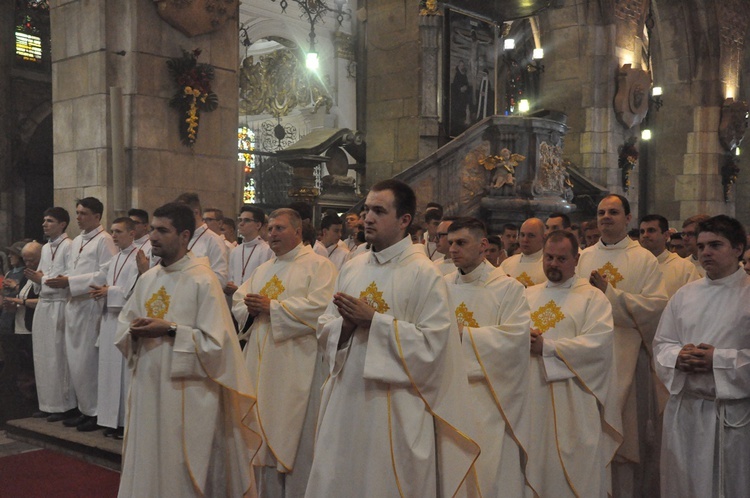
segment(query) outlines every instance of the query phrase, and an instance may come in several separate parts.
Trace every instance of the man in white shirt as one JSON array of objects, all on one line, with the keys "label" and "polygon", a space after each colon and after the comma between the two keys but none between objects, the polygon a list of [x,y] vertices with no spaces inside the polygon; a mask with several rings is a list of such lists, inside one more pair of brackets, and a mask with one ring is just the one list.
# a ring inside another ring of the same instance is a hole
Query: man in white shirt
[{"label": "man in white shirt", "polygon": [[40,297],[37,306],[32,327],[32,340],[37,390],[40,411],[51,413],[46,420],[54,422],[80,415],[76,409],[77,403],[70,376],[65,346],[65,309],[69,294],[68,288],[52,288],[47,285],[47,279],[64,275],[71,257],[70,250],[71,241],[65,232],[70,220],[67,210],[61,207],[52,207],[45,211],[42,227],[48,242],[43,246],[41,259],[36,271],[25,270],[23,274],[37,286]]},{"label": "man in white shirt", "polygon": [[668,296],[673,296],[679,288],[688,283],[700,278],[695,266],[688,261],[667,250],[666,245],[669,235],[668,221],[661,215],[652,214],[644,216],[640,221],[640,244],[657,258],[660,270],[663,276]]},{"label": "man in white shirt", "polygon": [[198,194],[194,193],[182,193],[176,200],[176,202],[181,202],[188,205],[192,210],[194,214],[196,227],[191,240],[188,246],[188,250],[193,252],[198,257],[207,257],[209,262],[209,266],[216,275],[222,288],[224,288],[228,280],[228,249],[223,240],[218,234],[209,228],[204,219]]},{"label": "man in white shirt", "polygon": [[503,229],[500,236],[502,243],[502,248],[507,252],[514,245],[518,243],[518,227],[514,224],[508,223],[503,225]]},{"label": "man in white shirt", "polygon": [[125,405],[129,379],[128,373],[124,371],[123,356],[115,345],[119,314],[130,295],[139,275],[136,257],[139,247],[134,244],[135,224],[131,218],[123,217],[113,220],[111,227],[111,232],[113,240],[119,251],[108,263],[106,283],[102,285],[92,285],[89,294],[96,300],[103,300],[105,305],[101,319],[100,333],[98,343],[99,351],[97,424],[105,428],[104,436],[122,439],[125,419]]},{"label": "man in white shirt", "polygon": [[570,230],[571,224],[570,218],[565,214],[556,212],[549,215],[545,224],[545,236],[554,231],[559,230]]},{"label": "man in white shirt", "polygon": [[92,285],[101,285],[106,282],[106,265],[117,251],[111,236],[100,224],[104,206],[98,199],[90,197],[77,200],[76,217],[79,227],[83,231],[73,241],[71,247],[71,259],[65,275],[46,279],[46,284],[52,288],[69,288],[70,294],[65,313],[65,335],[66,351],[71,378],[78,402],[81,416],[62,422],[67,426],[86,432],[96,430],[98,363],[98,349],[96,345],[99,336],[103,302],[92,298],[89,293]]},{"label": "man in white shirt", "polygon": [[350,212],[345,215],[346,226],[346,230],[348,235],[344,242],[347,246],[347,248],[350,252],[356,249],[357,246],[359,245],[356,240],[356,235],[359,229],[361,222],[359,213]]},{"label": "man in white shirt", "polygon": [[348,259],[349,251],[344,243],[341,239],[343,232],[343,224],[340,217],[334,213],[327,213],[321,221],[321,238],[315,245],[313,249],[318,254],[329,259],[333,263],[337,270],[340,270],[343,265]]},{"label": "man in white shirt", "polygon": [[264,210],[255,206],[243,205],[240,209],[240,213],[238,218],[239,232],[243,239],[243,243],[234,248],[230,254],[229,263],[229,281],[223,290],[230,298],[249,277],[256,268],[273,256],[273,252],[267,243],[260,236],[260,231],[266,223]]},{"label": "man in white shirt", "polygon": [[750,455],[750,361],[750,335],[747,330],[750,319],[750,277],[737,265],[746,243],[743,226],[736,220],[723,214],[697,224],[697,243],[699,258],[707,276],[681,288],[669,302],[661,318],[654,342],[654,361],[657,372],[671,395],[664,413],[661,459],[661,494],[662,498],[705,497],[733,497],[748,496],[750,480],[746,455]]},{"label": "man in white shirt", "polygon": [[539,218],[530,218],[523,223],[520,230],[519,241],[521,252],[522,253],[506,258],[500,266],[505,274],[516,279],[526,287],[545,282],[546,278],[543,268],[542,256],[544,240],[545,225]]},{"label": "man in white shirt", "polygon": [[685,258],[693,264],[701,277],[705,276],[705,272],[702,267],[698,257],[697,238],[697,225],[710,217],[704,214],[699,214],[690,217],[683,222],[681,235],[685,246],[685,250],[688,254]]}]

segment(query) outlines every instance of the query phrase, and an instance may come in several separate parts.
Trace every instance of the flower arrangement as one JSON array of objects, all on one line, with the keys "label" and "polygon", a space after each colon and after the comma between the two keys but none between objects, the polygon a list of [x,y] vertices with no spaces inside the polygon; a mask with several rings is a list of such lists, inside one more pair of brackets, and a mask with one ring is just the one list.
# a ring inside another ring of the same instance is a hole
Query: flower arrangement
[{"label": "flower arrangement", "polygon": [[622,183],[624,191],[627,193],[630,187],[630,172],[634,169],[638,162],[639,152],[636,146],[637,138],[635,137],[629,137],[619,150],[618,165],[620,167],[622,175]]},{"label": "flower arrangement", "polygon": [[182,143],[188,146],[192,146],[197,138],[201,110],[208,112],[215,110],[218,106],[218,96],[211,90],[211,81],[214,77],[214,68],[209,64],[196,62],[201,53],[199,48],[192,51],[183,50],[182,56],[169,59],[167,63],[167,67],[177,86],[177,91],[169,102],[170,106],[180,110],[180,125],[179,130]]}]

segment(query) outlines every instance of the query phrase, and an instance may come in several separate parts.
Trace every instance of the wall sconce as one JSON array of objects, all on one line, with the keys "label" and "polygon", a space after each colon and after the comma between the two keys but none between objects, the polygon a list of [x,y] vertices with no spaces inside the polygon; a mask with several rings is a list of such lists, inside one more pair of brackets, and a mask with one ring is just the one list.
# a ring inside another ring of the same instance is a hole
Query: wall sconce
[{"label": "wall sconce", "polygon": [[662,97],[663,89],[659,86],[652,87],[651,96],[649,99],[649,103],[654,106],[657,112],[659,111],[663,104]]},{"label": "wall sconce", "polygon": [[515,49],[515,40],[512,38],[507,38],[504,40],[503,49],[506,50],[511,50]]},{"label": "wall sconce", "polygon": [[534,48],[532,54],[532,62],[527,65],[527,70],[532,71],[538,71],[539,73],[543,73],[545,69],[544,65],[541,62],[544,56],[544,52],[543,48]]}]

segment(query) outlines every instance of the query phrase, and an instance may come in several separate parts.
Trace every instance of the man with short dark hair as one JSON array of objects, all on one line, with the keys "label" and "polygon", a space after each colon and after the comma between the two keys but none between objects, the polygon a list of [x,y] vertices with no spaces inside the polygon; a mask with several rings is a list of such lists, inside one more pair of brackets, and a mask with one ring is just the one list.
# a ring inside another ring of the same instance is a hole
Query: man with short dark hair
[{"label": "man with short dark hair", "polygon": [[614,365],[612,308],[604,294],[576,276],[576,265],[579,259],[577,238],[569,231],[560,230],[549,233],[544,246],[544,269],[549,282],[527,288],[526,293],[531,311],[531,364],[528,373],[528,408],[522,419],[530,429],[520,433],[527,438],[528,460],[526,475],[531,486],[541,497],[600,497],[611,496],[610,464],[621,441],[620,414],[610,388],[615,372]]},{"label": "man with short dark hair", "polygon": [[242,355],[222,290],[205,261],[187,250],[195,227],[194,212],[182,203],[171,203],[154,210],[151,240],[154,254],[160,258],[160,263],[140,277],[131,297],[120,314],[116,345],[122,352],[132,373],[128,406],[119,493],[122,497],[149,496],[243,496],[255,487],[250,461],[260,444],[260,437],[247,427],[248,417],[255,401],[247,372],[242,363]]},{"label": "man with short dark hair", "polygon": [[484,255],[487,244],[485,225],[477,218],[457,218],[447,229],[449,251],[456,270],[444,277],[452,301],[462,340],[463,357],[467,372],[472,405],[480,416],[477,425],[477,441],[482,450],[476,465],[479,488],[483,496],[524,496],[525,482],[521,458],[526,452],[519,442],[518,428],[522,421],[527,389],[527,372],[529,365],[529,311],[522,284],[507,276],[487,262]]},{"label": "man with short dark hair", "polygon": [[745,247],[745,232],[740,222],[725,215],[719,215],[697,223],[697,245],[700,262],[706,273],[706,277],[683,286],[669,302],[662,315],[654,341],[654,360],[657,372],[671,395],[664,413],[661,461],[661,496],[666,497],[747,496],[750,486],[745,455],[750,454],[750,425],[746,422],[750,407],[750,372],[747,359],[750,355],[750,335],[747,330],[750,319],[750,277],[737,265]]},{"label": "man with short dark hair", "polygon": [[505,274],[516,279],[526,287],[545,282],[546,278],[543,269],[542,256],[544,240],[544,233],[545,227],[543,222],[537,218],[530,218],[523,223],[520,230],[519,240],[520,244],[521,254],[510,256],[504,260],[500,266]]},{"label": "man with short dark hair", "polygon": [[[216,275],[222,288],[226,285],[228,277],[228,249],[219,235],[209,228],[204,219],[198,194],[194,193],[182,193],[176,200],[176,202],[182,202],[190,207],[194,215],[196,227],[191,240],[188,246],[188,250],[193,252],[197,257],[207,257],[211,268]],[[207,218],[211,219],[214,217],[210,214]]]},{"label": "man with short dark hair", "polygon": [[503,244],[503,249],[508,250],[513,244],[517,244],[518,240],[518,228],[515,224],[507,223],[503,225],[502,232],[500,236]]},{"label": "man with short dark hair", "polygon": [[32,341],[35,377],[40,411],[50,413],[46,420],[54,422],[77,416],[77,401],[70,377],[65,344],[65,310],[70,291],[65,287],[53,288],[46,284],[49,279],[65,275],[72,256],[70,251],[71,241],[65,232],[70,221],[68,211],[61,207],[52,207],[45,211],[42,225],[43,231],[48,240],[42,249],[40,262],[36,271],[25,270],[23,274],[38,287],[39,298],[32,326]]},{"label": "man with short dark hair", "polygon": [[230,247],[230,251],[238,245],[236,232],[237,228],[234,219],[228,217],[224,217],[222,221],[222,233],[227,243],[228,247]]},{"label": "man with short dark hair", "polygon": [[640,221],[640,244],[657,258],[659,265],[659,269],[663,276],[668,296],[673,296],[678,289],[684,285],[700,278],[695,266],[688,261],[666,250],[666,244],[669,232],[668,221],[662,215],[652,214],[643,217]]},{"label": "man with short dark hair", "polygon": [[698,214],[688,218],[683,222],[681,235],[685,245],[685,249],[688,254],[685,258],[693,264],[701,277],[705,276],[705,272],[702,267],[698,257],[697,238],[697,228],[698,224],[709,219],[709,216],[704,214]]},{"label": "man with short dark hair", "polygon": [[265,224],[265,212],[257,206],[243,205],[240,209],[240,213],[238,219],[239,231],[243,238],[243,243],[232,250],[229,260],[229,280],[224,289],[225,294],[231,297],[237,290],[249,277],[256,268],[266,261],[273,257],[273,253],[268,245],[260,236],[260,230]]},{"label": "man with short dark hair", "polygon": [[244,350],[245,362],[258,401],[255,412],[257,424],[250,426],[263,435],[264,441],[254,461],[257,472],[260,498],[300,497],[304,494],[312,462],[316,419],[320,402],[320,389],[326,376],[325,367],[318,349],[314,326],[330,301],[337,272],[332,262],[302,243],[302,222],[297,212],[287,207],[273,211],[269,218],[269,244],[275,256],[259,266],[234,294],[232,311],[241,328],[252,318],[248,334],[248,342]]},{"label": "man with short dark hair", "polygon": [[397,180],[387,180],[373,185],[365,200],[365,238],[371,245],[371,252],[351,260],[340,272],[333,301],[318,322],[318,341],[330,368],[330,376],[323,389],[315,446],[315,457],[306,492],[306,497],[341,496],[383,497],[388,496],[433,497],[453,497],[474,474],[472,467],[480,449],[471,436],[474,426],[467,396],[467,378],[461,355],[458,331],[443,278],[419,245],[414,245],[406,233],[416,210],[416,196],[409,186]]},{"label": "man with short dark hair", "polygon": [[344,242],[350,252],[356,249],[359,244],[357,244],[356,237],[361,220],[359,214],[354,212],[349,212],[345,214],[346,230],[348,235]]},{"label": "man with short dark hair", "polygon": [[82,233],[73,240],[71,248],[71,259],[64,275],[46,279],[46,284],[53,288],[69,288],[70,294],[65,313],[65,335],[66,351],[72,383],[76,395],[81,416],[63,421],[66,426],[75,427],[84,432],[96,430],[97,401],[98,357],[97,341],[99,337],[101,317],[104,305],[103,301],[93,299],[89,293],[92,285],[102,285],[106,280],[106,265],[117,251],[111,236],[100,224],[104,206],[97,198],[89,197],[76,201],[76,218]]},{"label": "man with short dark hair", "polygon": [[686,258],[690,255],[680,232],[677,233],[670,236],[670,251],[676,254],[682,258]]},{"label": "man with short dark hair", "polygon": [[424,250],[429,259],[436,261],[443,256],[437,251],[437,228],[443,216],[443,210],[436,207],[428,207],[424,216],[425,221],[424,226],[426,232],[424,235],[425,241]]},{"label": "man with short dark hair", "polygon": [[501,238],[496,235],[491,235],[487,237],[488,245],[485,255],[486,259],[492,266],[497,267],[508,257],[503,245]]},{"label": "man with short dark hair", "polygon": [[[597,219],[601,237],[598,243],[585,249],[581,254],[577,268],[578,276],[587,280],[607,297],[612,307],[615,333],[614,346],[616,374],[615,402],[622,415],[624,441],[615,458],[613,468],[613,496],[650,496],[654,493],[651,472],[658,467],[654,456],[640,450],[640,445],[646,442],[646,429],[655,425],[658,419],[652,373],[649,364],[649,354],[655,327],[668,298],[656,258],[636,241],[630,239],[627,234],[632,217],[628,200],[621,195],[612,194],[603,198],[598,205]],[[642,453],[648,457],[642,461]]]},{"label": "man with short dark hair", "polygon": [[318,254],[330,260],[334,265],[338,271],[348,259],[349,253],[345,243],[341,239],[343,232],[343,223],[340,217],[336,214],[332,212],[325,215],[321,221],[321,239],[314,245],[313,250]]},{"label": "man with short dark hair", "polygon": [[97,403],[98,401],[97,424],[105,428],[105,436],[121,439],[124,433],[125,412],[127,389],[129,385],[129,375],[124,370],[123,357],[114,344],[118,325],[118,315],[127,301],[139,275],[136,257],[138,246],[134,243],[136,223],[130,217],[122,217],[114,220],[111,226],[112,239],[118,249],[117,255],[110,260],[106,267],[106,282],[101,285],[91,285],[90,295],[96,300],[103,300],[105,305],[101,319],[99,342],[98,385]]},{"label": "man with short dark hair", "polygon": [[556,212],[549,215],[545,224],[545,235],[557,230],[564,230],[569,231],[571,226],[571,221],[567,214]]}]

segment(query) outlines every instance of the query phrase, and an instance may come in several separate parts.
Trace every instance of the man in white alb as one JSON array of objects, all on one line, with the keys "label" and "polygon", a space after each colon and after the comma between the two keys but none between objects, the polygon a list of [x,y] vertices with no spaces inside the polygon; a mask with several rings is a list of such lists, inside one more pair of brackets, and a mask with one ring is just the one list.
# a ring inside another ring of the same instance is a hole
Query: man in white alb
[{"label": "man in white alb", "polygon": [[528,451],[527,477],[531,486],[541,497],[605,497],[611,494],[611,461],[622,439],[620,415],[611,387],[614,380],[613,323],[611,306],[603,293],[575,274],[579,257],[577,238],[568,231],[559,230],[550,233],[544,245],[544,268],[549,282],[526,288],[531,314],[531,364],[528,373],[528,402],[523,421],[530,429],[521,433]]},{"label": "man in white alb", "polygon": [[169,203],[153,212],[151,239],[153,253],[160,258],[160,263],[139,278],[132,295],[120,314],[116,344],[126,358],[132,377],[129,395],[119,492],[119,497],[256,497],[250,461],[260,444],[260,437],[247,427],[254,399],[248,375],[242,364],[242,355],[222,290],[205,259],[196,257],[187,250],[195,225],[194,213],[183,203]]},{"label": "man in white alb", "polygon": [[666,245],[669,235],[668,221],[662,215],[651,214],[643,217],[640,221],[640,244],[657,258],[659,265],[659,269],[663,275],[668,297],[673,296],[679,288],[688,283],[701,278],[695,266],[688,261],[667,250]]},{"label": "man in white alb", "polygon": [[610,194],[598,204],[597,220],[601,235],[599,242],[581,252],[577,270],[578,276],[589,280],[590,284],[605,295],[612,306],[614,329],[614,345],[616,376],[615,401],[622,414],[623,434],[624,440],[615,458],[613,466],[613,493],[614,497],[637,496],[651,496],[658,483],[656,474],[658,456],[645,450],[657,446],[658,441],[648,441],[648,437],[655,438],[652,428],[657,424],[658,412],[653,374],[650,364],[651,344],[657,323],[667,301],[667,294],[656,258],[636,241],[628,238],[628,225],[632,217],[628,200],[617,194]]},{"label": "man in white alb", "polygon": [[723,214],[697,224],[697,245],[700,262],[706,273],[706,277],[683,286],[669,302],[662,316],[654,341],[654,360],[658,375],[669,391],[670,397],[664,414],[661,462],[661,494],[662,498],[707,497],[747,497],[750,491],[747,457],[750,453],[750,338],[747,328],[750,323],[750,275],[737,265],[745,246],[745,230],[737,220]]},{"label": "man in white alb", "polygon": [[45,283],[51,288],[69,288],[70,296],[65,312],[65,340],[68,365],[81,416],[63,421],[65,425],[84,432],[96,430],[98,362],[98,349],[96,345],[99,334],[103,302],[92,298],[89,293],[91,285],[102,285],[106,280],[106,265],[117,251],[111,236],[100,224],[104,206],[98,199],[90,197],[77,200],[76,217],[79,227],[83,232],[72,241],[70,261],[64,276],[48,278]]},{"label": "man in white alb", "polygon": [[243,243],[234,248],[230,254],[229,263],[229,281],[223,290],[231,298],[237,290],[249,277],[256,268],[273,256],[273,252],[268,245],[260,236],[260,231],[265,224],[265,214],[262,209],[255,206],[243,205],[240,209],[238,220],[239,231],[243,238]]},{"label": "man in white alb", "polygon": [[456,271],[456,266],[452,260],[449,250],[450,245],[448,241],[448,235],[449,229],[455,218],[453,217],[445,217],[438,226],[437,231],[437,239],[436,246],[437,250],[442,256],[439,260],[434,261],[441,273],[441,274],[446,275]]},{"label": "man in white alb", "polygon": [[124,371],[125,367],[122,355],[115,345],[119,314],[130,295],[139,275],[136,257],[139,247],[134,244],[135,224],[131,218],[123,217],[113,220],[111,227],[111,232],[113,240],[118,249],[117,255],[112,258],[107,266],[106,284],[91,286],[90,294],[94,299],[103,300],[105,304],[102,316],[98,344],[99,349],[98,388],[98,405],[97,422],[99,426],[105,427],[104,436],[122,439],[125,416],[125,404],[129,382],[129,373]]},{"label": "man in white alb", "polygon": [[529,364],[529,311],[522,284],[506,275],[486,261],[484,254],[487,245],[486,230],[482,222],[474,218],[458,218],[446,229],[450,254],[457,270],[444,276],[462,337],[462,348],[469,381],[469,394],[477,420],[477,442],[482,450],[476,466],[480,496],[524,496],[525,482],[522,465],[527,452],[518,444],[521,438],[517,433],[524,411],[527,387],[526,377]]},{"label": "man in white alb", "polygon": [[208,258],[210,268],[216,275],[222,288],[225,287],[228,280],[228,249],[223,240],[220,236],[208,227],[204,220],[199,197],[197,193],[182,193],[175,201],[187,204],[192,210],[194,214],[196,227],[191,240],[188,246],[188,251],[192,251],[195,256]]},{"label": "man in white alb", "polygon": [[397,496],[450,498],[463,491],[462,485],[475,476],[473,465],[479,454],[479,447],[471,435],[475,429],[457,326],[444,281],[436,267],[426,256],[422,246],[413,244],[407,232],[416,208],[416,198],[410,186],[396,180],[387,180],[372,186],[365,203],[365,235],[373,250],[349,261],[339,276],[333,301],[318,322],[318,342],[328,362],[330,375],[323,389],[315,446],[315,456],[306,493],[308,498],[331,497],[383,498]]},{"label": "man in white alb", "polygon": [[699,214],[690,217],[683,222],[681,235],[684,242],[685,250],[689,254],[684,258],[694,265],[700,276],[701,277],[706,276],[698,257],[697,238],[697,225],[710,217],[704,214]]},{"label": "man in white alb", "polygon": [[38,286],[40,298],[36,308],[32,328],[32,343],[36,384],[40,411],[49,412],[48,421],[54,422],[80,415],[77,411],[77,401],[70,376],[65,346],[65,309],[69,294],[68,288],[53,288],[46,284],[48,279],[65,275],[71,258],[70,249],[71,241],[65,232],[70,220],[67,210],[61,207],[52,207],[45,211],[42,227],[48,242],[43,246],[40,263],[36,271],[25,270],[24,274]]},{"label": "man in white alb", "polygon": [[321,219],[321,239],[315,244],[313,248],[316,253],[328,259],[333,263],[337,270],[340,270],[343,265],[349,258],[349,251],[345,244],[341,239],[343,232],[343,223],[340,217],[334,213],[328,213]]},{"label": "man in white alb", "polygon": [[316,418],[320,402],[320,389],[326,374],[315,336],[315,325],[332,297],[337,270],[329,260],[313,252],[311,248],[302,244],[302,222],[297,212],[291,209],[279,209],[270,214],[268,226],[270,246],[276,256],[259,266],[234,295],[232,312],[241,328],[251,316],[254,320],[248,332],[248,342],[244,350],[246,366],[250,375],[257,399],[255,414],[257,425],[254,429],[263,435],[263,444],[253,463],[257,469],[259,496],[263,498],[299,497],[304,494],[312,461]]},{"label": "man in white alb", "polygon": [[502,263],[500,267],[505,274],[516,279],[526,287],[545,282],[546,278],[543,270],[542,255],[542,251],[544,240],[545,225],[539,218],[530,218],[523,223],[520,229],[519,242],[521,253],[507,258]]}]

